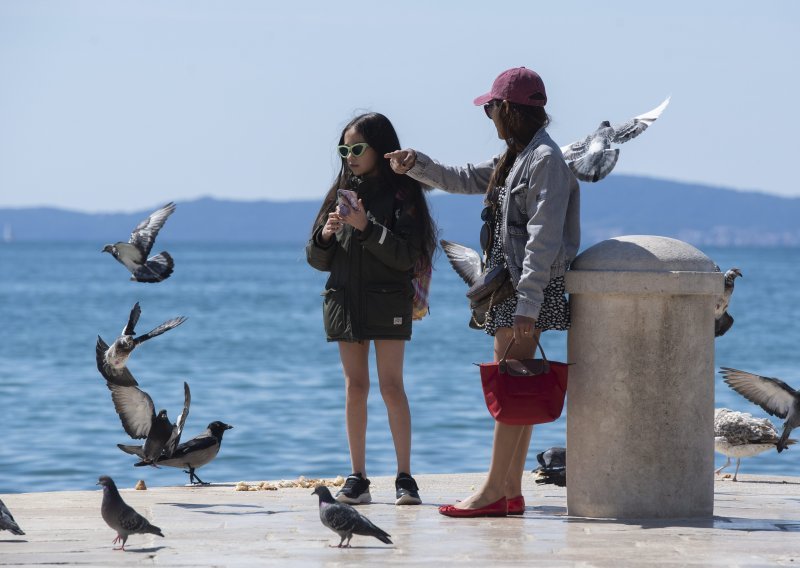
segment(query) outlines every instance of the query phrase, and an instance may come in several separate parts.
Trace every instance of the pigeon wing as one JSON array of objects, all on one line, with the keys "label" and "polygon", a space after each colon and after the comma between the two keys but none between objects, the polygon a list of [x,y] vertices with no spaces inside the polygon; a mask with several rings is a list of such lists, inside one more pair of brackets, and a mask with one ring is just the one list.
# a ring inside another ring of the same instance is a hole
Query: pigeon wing
[{"label": "pigeon wing", "polygon": [[472,286],[483,270],[483,263],[478,252],[466,246],[444,240],[441,240],[440,243],[452,267],[468,286]]},{"label": "pigeon wing", "polygon": [[131,445],[117,444],[117,447],[126,453],[137,456],[142,459],[145,459],[142,446],[135,445]]},{"label": "pigeon wing", "polygon": [[658,118],[669,103],[671,97],[669,97],[657,107],[622,124],[614,125],[614,135],[611,140],[616,143],[623,143],[637,136],[643,132]]},{"label": "pigeon wing", "polygon": [[185,397],[183,409],[173,426],[171,435],[164,449],[164,452],[167,457],[171,457],[175,451],[180,442],[180,439],[185,422],[188,416],[191,402],[191,396],[189,386],[187,382],[184,382],[184,391]]},{"label": "pigeon wing", "polygon": [[107,386],[110,390],[115,409],[119,416],[123,427],[128,435],[132,438],[137,439],[147,438],[153,421],[155,417],[154,403],[149,395],[137,387],[126,387],[107,382]]},{"label": "pigeon wing", "polygon": [[769,414],[782,418],[786,417],[794,401],[795,390],[779,379],[766,377],[731,368],[721,367],[725,382],[734,390],[748,400],[758,405]]},{"label": "pigeon wing", "polygon": [[139,385],[126,366],[120,370],[115,369],[106,363],[105,354],[109,347],[100,336],[98,336],[96,346],[96,362],[98,370],[105,380],[118,386],[129,387]]},{"label": "pigeon wing", "polygon": [[336,502],[328,505],[320,509],[320,517],[323,524],[332,530],[339,533],[352,533],[359,515],[357,511],[350,505]]},{"label": "pigeon wing", "polygon": [[132,336],[135,332],[135,327],[139,319],[141,314],[141,310],[139,302],[136,302],[130,313],[128,322],[122,332],[122,335],[127,335]]},{"label": "pigeon wing", "polygon": [[388,533],[381,529],[366,517],[356,512],[358,516],[355,522],[352,533],[367,536],[372,536],[387,544],[393,544]]},{"label": "pigeon wing", "polygon": [[152,213],[138,225],[131,234],[129,243],[140,249],[145,257],[149,255],[158,233],[163,226],[167,219],[175,211],[175,204],[171,202],[160,209]]},{"label": "pigeon wing", "polygon": [[137,345],[147,340],[162,334],[169,330],[174,328],[183,323],[187,318],[182,316],[168,320],[161,324],[149,332],[142,335],[134,339],[135,344]]},{"label": "pigeon wing", "polygon": [[577,159],[584,155],[587,152],[593,136],[589,135],[585,139],[560,147],[562,153],[565,160],[569,161]]}]

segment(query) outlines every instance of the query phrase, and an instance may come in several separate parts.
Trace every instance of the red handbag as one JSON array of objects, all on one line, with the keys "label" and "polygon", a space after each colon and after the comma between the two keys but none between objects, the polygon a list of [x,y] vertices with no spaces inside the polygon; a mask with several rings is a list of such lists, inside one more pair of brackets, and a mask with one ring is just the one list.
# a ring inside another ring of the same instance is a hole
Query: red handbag
[{"label": "red handbag", "polygon": [[505,358],[514,342],[513,337],[500,361],[478,364],[486,403],[490,414],[499,422],[512,425],[530,425],[551,422],[559,418],[562,412],[567,388],[568,372],[568,364],[554,361],[548,361],[539,341],[538,347],[543,359],[529,359],[517,360]]}]

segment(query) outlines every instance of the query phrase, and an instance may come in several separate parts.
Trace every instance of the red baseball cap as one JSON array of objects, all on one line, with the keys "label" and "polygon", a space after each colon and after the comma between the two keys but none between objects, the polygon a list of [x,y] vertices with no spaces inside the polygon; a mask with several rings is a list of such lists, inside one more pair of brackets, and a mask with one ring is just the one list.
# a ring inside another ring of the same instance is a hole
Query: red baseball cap
[{"label": "red baseball cap", "polygon": [[504,71],[496,78],[489,93],[474,99],[474,104],[478,106],[483,105],[492,100],[506,100],[513,103],[530,106],[545,106],[547,99],[544,83],[538,73],[524,67],[519,67]]}]

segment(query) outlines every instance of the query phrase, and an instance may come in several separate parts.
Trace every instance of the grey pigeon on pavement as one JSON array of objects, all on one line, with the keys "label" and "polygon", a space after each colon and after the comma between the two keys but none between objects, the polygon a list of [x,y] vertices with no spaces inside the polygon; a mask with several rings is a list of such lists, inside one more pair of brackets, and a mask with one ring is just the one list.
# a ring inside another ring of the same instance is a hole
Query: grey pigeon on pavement
[{"label": "grey pigeon on pavement", "polygon": [[11,513],[3,502],[4,501],[0,500],[0,530],[7,530],[16,535],[25,535],[24,531],[19,527]]},{"label": "grey pigeon on pavement", "polygon": [[766,377],[727,367],[721,367],[721,374],[725,377],[724,381],[735,391],[750,401],[758,405],[769,414],[785,419],[782,432],[776,444],[776,449],[780,453],[789,445],[788,438],[792,430],[800,424],[800,393],[781,380],[774,378]]},{"label": "grey pigeon on pavement", "polygon": [[103,486],[103,498],[101,508],[101,515],[110,528],[117,532],[117,536],[111,544],[121,541],[121,546],[114,550],[123,550],[130,534],[153,534],[164,537],[160,528],[153,525],[145,518],[124,502],[113,480],[107,476],[101,476],[97,484]]},{"label": "grey pigeon on pavement", "polygon": [[107,381],[122,386],[132,386],[136,384],[127,367],[128,359],[135,348],[142,343],[182,324],[187,318],[181,316],[166,321],[147,333],[135,337],[135,328],[141,314],[140,303],[136,302],[129,315],[129,319],[118,338],[109,347],[99,335],[96,344],[96,363],[99,371]]},{"label": "grey pigeon on pavement", "polygon": [[354,534],[374,537],[387,544],[393,544],[390,539],[390,535],[378,527],[349,504],[338,502],[334,499],[330,491],[327,487],[321,485],[316,487],[312,494],[319,495],[319,512],[322,523],[340,536],[339,548],[350,547],[350,540]]},{"label": "grey pigeon on pavement", "polygon": [[171,256],[165,251],[148,258],[158,233],[168,218],[175,211],[175,204],[171,202],[152,213],[144,220],[140,222],[132,232],[128,242],[119,242],[105,245],[101,252],[108,252],[131,272],[131,281],[152,283],[163,281],[172,274],[174,267],[174,262]]},{"label": "grey pigeon on pavement", "polygon": [[650,111],[635,117],[625,122],[612,126],[609,121],[602,121],[597,129],[583,140],[574,142],[561,148],[564,157],[576,177],[581,181],[596,182],[607,176],[613,169],[618,160],[619,148],[611,149],[611,143],[621,144],[641,134],[658,118],[669,103],[669,96],[662,104]]},{"label": "grey pigeon on pavement", "polygon": [[724,290],[722,296],[719,297],[715,305],[715,337],[719,337],[725,334],[734,323],[734,319],[727,311],[734,288],[734,282],[737,277],[744,277],[738,268],[731,268],[724,273]]},{"label": "grey pigeon on pavement", "polygon": [[173,454],[180,442],[180,437],[188,414],[191,401],[191,396],[188,383],[184,382],[184,406],[175,424],[171,423],[166,410],[162,409],[156,415],[154,404],[151,397],[137,386],[122,386],[106,381],[107,386],[111,392],[112,400],[123,427],[128,435],[134,439],[146,439],[139,455],[146,462],[152,465],[163,454],[169,457]]},{"label": "grey pigeon on pavement", "polygon": [[[748,413],[739,412],[724,408],[716,408],[715,412],[714,425],[715,451],[726,456],[727,462],[714,472],[718,474],[731,464],[731,458],[736,458],[736,468],[732,481],[736,481],[741,458],[754,456],[775,448],[779,439],[777,431],[768,418],[756,418]],[[797,440],[790,439],[786,441],[787,445],[794,444]]]},{"label": "grey pigeon on pavement", "polygon": [[[179,468],[187,468],[183,471],[189,475],[189,482],[193,484],[208,485],[195,474],[195,470],[211,462],[217,455],[220,449],[223,437],[225,431],[234,427],[219,421],[214,421],[209,424],[206,431],[188,441],[178,445],[170,457],[165,454],[161,455],[152,465],[157,465]],[[128,453],[144,458],[143,446],[135,446],[118,444],[119,448]],[[133,465],[138,466],[150,465],[152,464],[143,460]]]},{"label": "grey pigeon on pavement", "polygon": [[560,447],[552,447],[547,450],[538,454],[536,458],[540,465],[532,472],[536,475],[535,482],[538,484],[553,484],[562,487],[566,487],[566,448]]}]

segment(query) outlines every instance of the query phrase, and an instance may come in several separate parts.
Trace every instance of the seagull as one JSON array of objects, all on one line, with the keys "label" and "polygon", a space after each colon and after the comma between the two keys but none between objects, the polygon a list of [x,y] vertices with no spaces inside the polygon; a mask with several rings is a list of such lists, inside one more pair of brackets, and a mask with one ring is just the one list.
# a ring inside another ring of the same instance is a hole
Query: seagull
[{"label": "seagull", "polygon": [[725,334],[734,323],[734,319],[727,311],[728,306],[734,289],[734,281],[736,277],[743,277],[739,268],[731,268],[724,273],[724,290],[722,296],[719,297],[715,305],[715,337],[719,337]]},{"label": "seagull", "polygon": [[338,502],[334,499],[327,487],[321,485],[316,487],[312,494],[319,495],[319,504],[320,518],[324,526],[328,527],[339,535],[341,539],[338,548],[349,547],[353,534],[372,536],[387,544],[393,544],[390,539],[390,535],[378,527],[349,504]]},{"label": "seagull", "polygon": [[[779,440],[777,431],[769,419],[762,419],[754,418],[751,414],[734,411],[726,408],[715,409],[714,428],[715,451],[728,457],[726,463],[714,472],[718,474],[731,464],[731,458],[736,458],[736,469],[732,481],[736,481],[741,458],[754,456],[774,448]],[[790,439],[786,441],[787,445],[796,443],[796,440]]]},{"label": "seagull", "polygon": [[561,148],[564,158],[575,175],[580,181],[596,182],[607,176],[613,169],[618,159],[619,148],[611,149],[611,143],[621,144],[641,134],[658,118],[669,103],[670,97],[653,110],[637,116],[626,122],[612,126],[608,120],[602,121],[597,129],[583,140],[574,142]]},{"label": "seagull", "polygon": [[102,517],[109,527],[116,531],[117,535],[112,544],[121,541],[121,546],[113,550],[123,550],[129,534],[153,534],[164,537],[160,528],[153,525],[146,519],[123,501],[113,480],[106,475],[99,477],[97,485],[103,486],[103,498],[101,508]]},{"label": "seagull", "polygon": [[769,414],[785,419],[782,432],[776,444],[776,449],[780,453],[789,445],[788,438],[792,430],[800,424],[800,393],[781,380],[762,376],[731,368],[721,367],[721,374],[725,377],[724,381],[735,391],[750,401],[758,405]]},{"label": "seagull", "polygon": [[[189,482],[193,485],[208,485],[209,483],[203,481],[195,474],[195,470],[214,460],[220,449],[224,432],[234,427],[219,421],[214,421],[209,424],[206,431],[188,441],[177,446],[169,458],[164,454],[157,458],[153,465],[160,465],[178,468],[188,468],[183,471],[189,475]],[[124,445],[118,444],[119,448],[127,453],[139,456],[143,460],[133,465],[137,466],[152,465],[144,459],[143,446]]]},{"label": "seagull", "polygon": [[24,531],[21,529],[15,521],[11,513],[1,499],[0,502],[0,530],[7,530],[16,535],[25,535]]},{"label": "seagull", "polygon": [[133,231],[128,242],[117,242],[113,244],[106,244],[101,252],[108,252],[131,272],[131,280],[150,283],[163,281],[173,273],[174,262],[171,256],[165,251],[148,258],[158,233],[168,218],[175,210],[175,204],[171,202],[152,213],[144,220],[139,223]]},{"label": "seagull", "polygon": [[140,305],[137,301],[130,313],[128,322],[117,339],[109,347],[99,335],[96,345],[96,361],[98,370],[107,381],[123,386],[135,386],[135,381],[126,367],[128,359],[134,349],[142,343],[182,324],[187,318],[182,316],[168,320],[149,332],[134,338],[135,328],[141,313]]},{"label": "seagull", "polygon": [[535,480],[537,484],[553,484],[562,487],[566,487],[566,448],[560,447],[552,447],[547,450],[538,454],[536,458],[540,465],[532,472],[537,475]]},{"label": "seagull", "polygon": [[171,424],[166,410],[162,409],[156,415],[154,404],[150,396],[136,386],[121,386],[106,380],[107,386],[111,392],[112,400],[123,427],[130,437],[136,439],[145,439],[140,456],[148,465],[155,465],[156,460],[163,454],[169,457],[173,455],[179,443],[184,424],[189,412],[191,397],[188,383],[184,382],[184,406],[175,424]]}]

